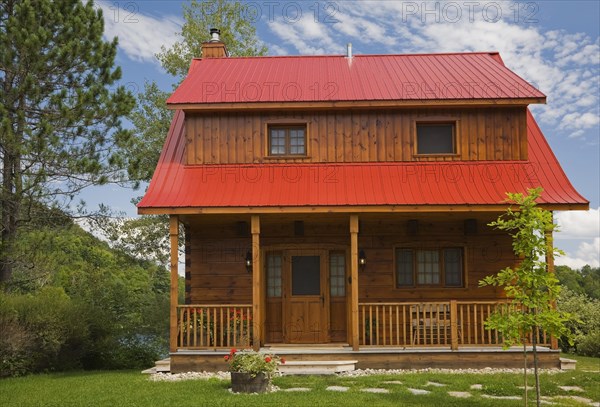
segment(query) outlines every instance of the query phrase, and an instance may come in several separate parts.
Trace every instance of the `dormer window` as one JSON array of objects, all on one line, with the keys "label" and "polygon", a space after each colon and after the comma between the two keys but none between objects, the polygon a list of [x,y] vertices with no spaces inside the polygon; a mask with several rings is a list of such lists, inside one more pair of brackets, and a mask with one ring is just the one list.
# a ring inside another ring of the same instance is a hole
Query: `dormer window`
[{"label": "dormer window", "polygon": [[295,124],[291,125],[268,125],[268,151],[270,156],[306,156],[306,124]]},{"label": "dormer window", "polygon": [[452,155],[457,154],[456,139],[456,124],[453,122],[428,122],[426,123],[416,123],[416,135],[417,133],[416,147],[417,155]]}]

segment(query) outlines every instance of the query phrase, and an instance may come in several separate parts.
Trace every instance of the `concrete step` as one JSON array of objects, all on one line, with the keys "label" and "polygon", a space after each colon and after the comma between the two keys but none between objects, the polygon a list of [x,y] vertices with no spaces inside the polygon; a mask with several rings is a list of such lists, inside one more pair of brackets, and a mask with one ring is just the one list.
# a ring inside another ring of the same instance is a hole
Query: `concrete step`
[{"label": "concrete step", "polygon": [[159,372],[165,373],[170,372],[170,358],[165,358],[167,359],[160,360],[156,362],[156,371]]},{"label": "concrete step", "polygon": [[170,358],[165,358],[167,359],[160,360],[155,362],[155,366],[151,368],[142,371],[143,374],[167,373],[171,372],[170,371]]},{"label": "concrete step", "polygon": [[572,359],[562,358],[560,358],[560,369],[563,370],[575,370],[577,361]]},{"label": "concrete step", "polygon": [[302,361],[288,361],[284,364],[278,366],[278,371],[285,375],[330,375],[342,372],[352,371],[355,370],[355,364],[359,361],[355,360],[343,360],[321,361],[313,361],[306,360]]}]

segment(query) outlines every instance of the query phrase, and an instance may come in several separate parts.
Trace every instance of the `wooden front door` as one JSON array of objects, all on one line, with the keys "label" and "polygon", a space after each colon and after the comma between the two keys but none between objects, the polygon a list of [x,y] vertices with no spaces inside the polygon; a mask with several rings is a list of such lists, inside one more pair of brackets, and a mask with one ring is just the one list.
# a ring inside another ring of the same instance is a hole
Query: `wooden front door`
[{"label": "wooden front door", "polygon": [[286,255],[286,267],[284,303],[284,340],[288,343],[324,343],[329,341],[328,333],[329,299],[329,294],[326,261],[326,253],[319,251],[288,251]]}]

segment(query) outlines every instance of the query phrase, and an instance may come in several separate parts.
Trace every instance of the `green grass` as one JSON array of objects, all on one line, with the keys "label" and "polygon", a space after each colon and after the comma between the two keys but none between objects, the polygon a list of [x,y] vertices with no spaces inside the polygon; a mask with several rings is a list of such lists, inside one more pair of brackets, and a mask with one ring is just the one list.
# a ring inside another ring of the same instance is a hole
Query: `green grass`
[{"label": "green grass", "polygon": [[[130,371],[113,372],[75,372],[48,374],[0,380],[0,406],[49,406],[63,407],[74,406],[142,407],[157,406],[284,406],[334,406],[343,407],[356,406],[367,407],[390,406],[523,406],[523,401],[489,399],[482,398],[482,394],[497,395],[522,395],[523,391],[517,387],[523,385],[521,374],[459,375],[426,373],[360,377],[314,376],[302,377],[294,376],[274,378],[274,384],[283,389],[294,387],[310,387],[313,391],[305,393],[278,392],[260,395],[236,395],[228,392],[229,382],[213,379],[207,381],[151,382],[146,375]],[[600,402],[600,359],[565,355],[578,360],[576,371],[567,371],[553,375],[541,374],[542,395],[552,396],[569,394],[557,387],[563,385],[577,385],[586,391],[578,395]],[[467,391],[474,395],[468,399],[458,399],[447,396],[447,391]],[[364,393],[359,390],[370,387],[388,388],[390,394],[374,394]],[[326,391],[326,387],[332,385],[345,386],[351,389],[346,393]],[[408,391],[409,387],[431,390],[429,395],[414,396]],[[561,399],[560,406],[578,406],[585,405],[571,400]],[[443,383],[445,387],[424,387],[428,381]],[[476,383],[484,385],[482,390],[470,390],[470,385]],[[382,381],[400,380],[403,384],[384,384]],[[534,398],[534,392],[530,390],[530,399]],[[528,382],[533,385],[533,376]]]}]

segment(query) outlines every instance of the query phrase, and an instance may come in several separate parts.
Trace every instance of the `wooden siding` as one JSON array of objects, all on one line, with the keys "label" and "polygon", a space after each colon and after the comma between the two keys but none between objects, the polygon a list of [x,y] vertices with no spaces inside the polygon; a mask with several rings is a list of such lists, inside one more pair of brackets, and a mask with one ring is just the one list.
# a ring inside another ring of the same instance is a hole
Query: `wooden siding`
[{"label": "wooden siding", "polygon": [[[285,113],[280,112],[260,113],[223,112],[206,114],[188,113],[186,117],[186,137],[187,141],[186,164],[234,164],[276,162],[371,162],[404,161],[469,160],[527,160],[526,109],[522,107],[495,107],[491,108],[378,110],[364,111],[325,111]],[[450,156],[429,156],[415,157],[415,122],[420,121],[457,121],[457,154]],[[267,158],[267,123],[298,123],[307,122],[307,158]]]},{"label": "wooden siding", "polygon": [[[495,300],[503,297],[503,290],[492,287],[479,287],[478,283],[483,277],[515,263],[509,237],[486,226],[497,214],[466,214],[449,214],[377,215],[361,215],[358,245],[366,254],[367,266],[358,273],[359,302],[394,302]],[[189,289],[188,301],[192,304],[246,304],[252,302],[252,274],[247,272],[245,265],[246,252],[251,248],[250,233],[239,224],[250,220],[243,217],[196,216],[188,218],[188,248],[186,255],[186,285]],[[267,250],[313,250],[317,248],[326,252],[344,250],[349,257],[349,217],[338,214],[325,216],[262,215],[260,242],[263,258]],[[463,288],[427,287],[395,288],[394,247],[440,247],[459,246],[464,248],[465,283]],[[283,336],[282,324],[285,319],[282,298],[266,300],[266,342],[281,343]],[[346,301],[341,297],[330,300],[330,342],[346,342]],[[464,234],[466,217],[477,219],[477,234]],[[294,220],[304,221],[304,232],[302,236],[294,236]],[[413,219],[418,221],[416,232],[407,225]],[[346,296],[350,292],[347,285]],[[347,276],[350,271],[347,263]]]}]

